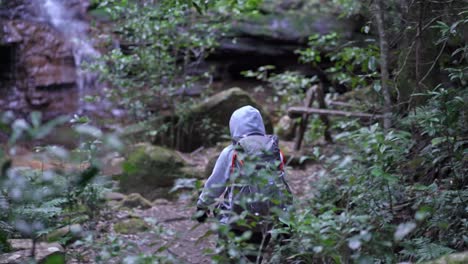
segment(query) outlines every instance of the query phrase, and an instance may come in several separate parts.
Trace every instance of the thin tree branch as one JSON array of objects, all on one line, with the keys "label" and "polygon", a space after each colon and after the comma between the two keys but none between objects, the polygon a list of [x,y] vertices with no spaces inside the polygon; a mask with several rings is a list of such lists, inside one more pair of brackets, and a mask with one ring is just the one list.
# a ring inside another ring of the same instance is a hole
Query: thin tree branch
[{"label": "thin tree branch", "polygon": [[444,51],[447,44],[448,40],[445,40],[441,49],[439,53],[436,58],[432,64],[430,68],[419,82],[419,84],[424,85],[422,82],[426,79],[434,68],[436,64],[440,58]]}]

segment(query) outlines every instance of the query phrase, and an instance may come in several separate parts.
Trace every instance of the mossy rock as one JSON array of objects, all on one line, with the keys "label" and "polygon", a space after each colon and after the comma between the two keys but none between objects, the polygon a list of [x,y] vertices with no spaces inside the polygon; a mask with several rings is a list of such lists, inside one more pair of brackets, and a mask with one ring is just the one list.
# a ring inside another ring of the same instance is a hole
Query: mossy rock
[{"label": "mossy rock", "polygon": [[296,127],[295,120],[291,119],[289,116],[285,115],[279,121],[276,125],[274,129],[274,132],[280,139],[285,140],[292,140],[295,136],[295,129]]},{"label": "mossy rock", "polygon": [[147,231],[150,229],[150,225],[143,220],[139,218],[130,218],[132,219],[128,219],[121,222],[115,223],[113,227],[115,232],[121,234],[135,234]]},{"label": "mossy rock", "polygon": [[184,124],[183,135],[179,138],[181,151],[192,151],[201,146],[213,146],[218,142],[230,138],[229,127],[229,121],[231,116],[234,111],[243,106],[250,105],[256,108],[261,112],[267,133],[273,133],[273,128],[272,123],[270,118],[266,111],[246,92],[239,88],[231,88],[214,95],[197,104],[189,110],[184,120]]},{"label": "mossy rock", "polygon": [[160,188],[171,188],[177,178],[195,178],[198,174],[190,170],[182,169],[187,165],[177,152],[160,146],[155,146],[148,143],[142,143],[136,145],[129,150],[129,154],[123,166],[125,171],[116,177],[120,182],[120,188],[123,193],[138,193],[148,199],[152,200],[156,198],[161,198],[156,190]]}]

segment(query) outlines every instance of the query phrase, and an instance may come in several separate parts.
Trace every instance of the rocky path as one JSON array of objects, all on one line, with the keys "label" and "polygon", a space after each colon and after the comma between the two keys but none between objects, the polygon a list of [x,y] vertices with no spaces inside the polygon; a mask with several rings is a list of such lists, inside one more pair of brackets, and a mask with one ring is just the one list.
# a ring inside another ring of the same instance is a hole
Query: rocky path
[{"label": "rocky path", "polygon": [[[210,232],[212,223],[199,224],[191,219],[195,211],[195,203],[198,190],[192,190],[185,193],[177,200],[158,199],[151,202],[136,194],[133,201],[125,203],[133,195],[124,195],[117,193],[113,193],[108,196],[108,206],[99,219],[83,224],[83,235],[79,241],[70,243],[65,248],[68,263],[123,263],[133,263],[132,259],[137,257],[150,259],[159,256],[165,259],[174,260],[170,263],[210,263],[211,256],[209,251],[215,248],[217,236]],[[287,179],[297,200],[305,199],[313,195],[313,187],[324,168],[315,162],[301,168],[287,168]],[[36,163],[27,155],[15,159],[15,165],[37,168]],[[192,162],[199,163],[200,168],[206,166],[208,159],[200,158]],[[206,153],[196,157],[207,157]],[[59,166],[54,163],[49,166]],[[44,164],[40,163],[42,168]]]},{"label": "rocky path", "polygon": [[[190,219],[195,211],[194,201],[195,191],[191,197],[174,201],[159,199],[152,203],[151,207],[146,209],[136,208],[120,208],[114,207],[100,223],[94,227],[98,244],[114,243],[122,245],[123,250],[117,253],[107,252],[111,255],[116,253],[116,257],[107,259],[104,263],[119,263],[123,259],[139,255],[154,256],[158,254],[174,260],[174,263],[210,263],[210,249],[214,249],[217,237],[211,233],[210,228],[213,223],[200,224]],[[316,181],[322,169],[320,165],[312,164],[303,169],[289,169],[288,180],[298,200],[312,195],[312,183]],[[71,255],[80,256],[80,261],[75,257],[71,263],[92,263],[96,257],[104,252],[97,252],[90,246],[79,245],[70,249]],[[130,223],[128,229],[120,230],[119,223]],[[139,230],[139,224],[142,220],[148,226]]]}]

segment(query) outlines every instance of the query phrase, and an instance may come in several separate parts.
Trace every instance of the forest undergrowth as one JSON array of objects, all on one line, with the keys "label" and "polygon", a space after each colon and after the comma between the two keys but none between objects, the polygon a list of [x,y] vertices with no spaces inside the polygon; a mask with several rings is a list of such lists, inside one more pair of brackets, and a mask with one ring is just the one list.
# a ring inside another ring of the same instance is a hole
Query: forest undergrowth
[{"label": "forest undergrowth", "polygon": [[[350,40],[336,32],[311,35],[302,49],[295,51],[300,63],[318,74],[311,76],[291,71],[281,72],[270,65],[242,72],[243,76],[257,79],[261,84],[255,91],[270,90],[274,96],[265,99],[265,104],[277,105],[275,120],[287,113],[288,107],[303,103],[308,87],[322,84],[327,92],[326,102],[338,101],[353,106],[354,110],[379,115],[384,119],[332,118],[330,130],[334,143],[320,145],[326,128],[320,117],[312,117],[307,128],[304,153],[300,161],[308,160],[323,169],[313,181],[301,173],[295,174],[293,183],[307,185],[304,195],[296,199],[292,212],[281,217],[281,223],[271,231],[273,242],[264,263],[373,263],[426,262],[449,254],[468,251],[468,45],[466,38],[468,11],[463,1],[364,1],[335,0],[322,5],[323,0],[304,3],[302,11],[315,9],[342,17],[357,16],[364,20],[359,38]],[[0,114],[0,130],[9,137],[0,151],[0,253],[11,252],[11,238],[26,238],[36,244],[48,240],[56,229],[82,224],[57,241],[66,246],[93,248],[93,262],[106,263],[111,259],[117,263],[179,263],[169,242],[147,252],[116,237],[106,236],[95,226],[111,212],[104,196],[116,190],[116,184],[109,175],[103,175],[103,155],[112,152],[125,153],[134,142],[116,132],[101,130],[88,117],[76,116],[44,122],[40,113],[35,112],[26,117],[18,117],[9,112]],[[114,87],[108,98],[127,110],[132,121],[146,123],[144,140],[149,141],[158,136],[170,134],[171,147],[177,147],[185,128],[189,109],[205,98],[193,98],[176,93],[201,82],[211,84],[212,78],[209,72],[198,75],[190,74],[190,66],[204,60],[217,46],[217,33],[225,36],[227,20],[241,16],[256,18],[266,10],[260,1],[147,1],[137,3],[126,1],[93,1],[115,24],[115,33],[128,44],[127,49],[111,48],[103,57],[103,62],[86,66],[100,72],[102,81]],[[207,245],[204,253],[215,263],[235,262],[244,263],[248,248],[245,242],[252,232],[236,238],[226,226],[213,220],[199,237]],[[11,159],[23,142],[40,142],[61,125],[71,126],[80,140],[77,149],[67,149],[61,146],[38,146],[31,150],[40,164],[58,163],[64,166],[15,167]],[[174,234],[147,214],[144,234],[172,238]],[[202,185],[201,181],[191,181],[188,197],[195,198]],[[214,244],[208,239],[218,232],[232,239]],[[180,216],[185,222],[197,227],[185,210]],[[173,113],[169,121],[162,106],[167,104]],[[282,234],[288,234],[287,243],[276,243]],[[55,260],[46,263],[64,263],[65,259]],[[241,224],[246,218],[240,214],[238,220]],[[87,234],[77,238],[76,234]]]}]

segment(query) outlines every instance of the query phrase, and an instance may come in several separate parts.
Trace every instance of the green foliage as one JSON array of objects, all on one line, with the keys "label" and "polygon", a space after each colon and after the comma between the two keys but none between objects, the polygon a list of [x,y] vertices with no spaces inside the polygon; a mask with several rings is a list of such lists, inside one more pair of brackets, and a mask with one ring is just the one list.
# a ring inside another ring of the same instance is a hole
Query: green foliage
[{"label": "green foliage", "polygon": [[[8,238],[7,232],[3,230],[6,227],[0,226],[0,254],[8,252],[11,250],[11,246],[9,244],[7,240]],[[3,225],[2,221],[1,223],[0,221],[0,225]]]},{"label": "green foliage", "polygon": [[323,137],[326,128],[320,118],[316,117],[312,118],[311,118],[308,125],[308,129],[306,130],[305,141],[305,142],[310,143],[312,143],[317,140]]},{"label": "green foliage", "polygon": [[[208,92],[213,78],[209,71],[201,72],[199,66],[209,53],[218,45],[217,41],[226,31],[228,27],[225,21],[227,17],[246,12],[253,12],[261,2],[260,0],[237,0],[207,1],[190,0],[178,1],[167,0],[161,1],[122,1],[98,1],[98,8],[109,14],[113,19],[113,30],[119,35],[120,47],[114,47],[102,57],[101,61],[90,66],[100,73],[101,78],[112,85],[108,96],[120,107],[126,108],[134,120],[151,120],[143,125],[147,136],[178,148],[184,131],[193,129],[187,125],[187,110],[201,100],[187,95],[192,89],[201,90],[204,94]],[[205,122],[204,126],[211,125]]]},{"label": "green foliage", "polygon": [[407,117],[401,120],[402,128],[416,130],[418,137],[424,137],[424,140],[413,138],[412,133],[402,130],[383,131],[377,124],[367,127],[345,124],[348,130],[338,135],[336,140],[346,147],[341,154],[323,158],[332,165],[331,175],[321,181],[315,198],[304,205],[305,210],[295,214],[288,223],[292,246],[280,249],[309,262],[342,263],[350,262],[383,263],[412,260],[417,261],[429,260],[467,247],[467,238],[465,234],[468,227],[466,205],[468,194],[466,179],[467,171],[466,132],[466,89],[460,91],[440,88],[426,94],[430,98],[426,105],[419,108]]},{"label": "green foliage", "polygon": [[295,51],[300,55],[300,61],[303,63],[310,63],[315,66],[327,60],[332,61],[332,66],[325,69],[325,71],[332,80],[352,88],[358,88],[366,86],[373,83],[379,76],[377,69],[377,64],[379,57],[379,50],[375,44],[375,40],[369,39],[362,43],[349,42],[343,43],[343,41],[337,33],[329,33],[331,34],[321,35],[317,34],[309,37],[308,49]]},{"label": "green foliage", "polygon": [[[103,194],[106,190],[100,177],[97,177],[99,173],[97,158],[98,150],[117,149],[121,146],[117,138],[113,135],[106,135],[100,130],[82,122],[75,125],[75,131],[83,140],[79,151],[71,152],[60,146],[51,146],[35,147],[34,159],[40,164],[40,168],[14,166],[7,156],[8,153],[0,153],[0,164],[2,168],[0,176],[0,205],[2,212],[0,219],[1,244],[2,250],[6,250],[4,239],[13,236],[19,236],[36,240],[40,238],[57,228],[74,223],[87,215],[93,217],[97,215],[103,206]],[[8,148],[13,153],[16,147],[15,143],[24,140],[37,140],[45,137],[59,124],[63,124],[66,118],[59,118],[43,124],[40,113],[31,113],[29,120],[23,119],[6,118],[7,114],[2,116],[3,127],[10,127],[11,135]],[[63,168],[55,168],[49,164],[53,160],[68,164]]]},{"label": "green foliage", "polygon": [[[116,89],[111,89],[111,96],[118,103],[130,109],[136,118],[145,118],[153,112],[159,110],[153,108],[155,98],[164,101],[172,102],[177,97],[177,93],[183,94],[185,90],[190,88],[201,80],[206,78],[203,74],[189,75],[188,71],[197,66],[216,44],[215,37],[218,32],[223,30],[221,24],[209,21],[192,10],[192,5],[200,9],[202,4],[197,1],[157,1],[128,2],[114,1],[102,1],[99,7],[104,9],[115,18],[115,30],[122,38],[123,47],[114,49],[105,55],[103,59],[106,63],[99,63],[94,65],[101,74],[102,78],[110,82]],[[210,1],[204,1],[204,5],[211,5]]]},{"label": "green foliage", "polygon": [[[259,67],[257,71],[246,71],[241,74],[247,77],[255,78],[268,84],[268,88],[272,88],[274,92],[273,99],[273,103],[277,104],[281,111],[285,111],[288,106],[299,103],[304,99],[305,92],[311,85],[317,81],[316,76],[309,78],[297,72],[293,72],[287,71],[279,74],[269,73],[276,68],[270,65]],[[259,87],[256,89],[264,89],[263,87]]]}]

